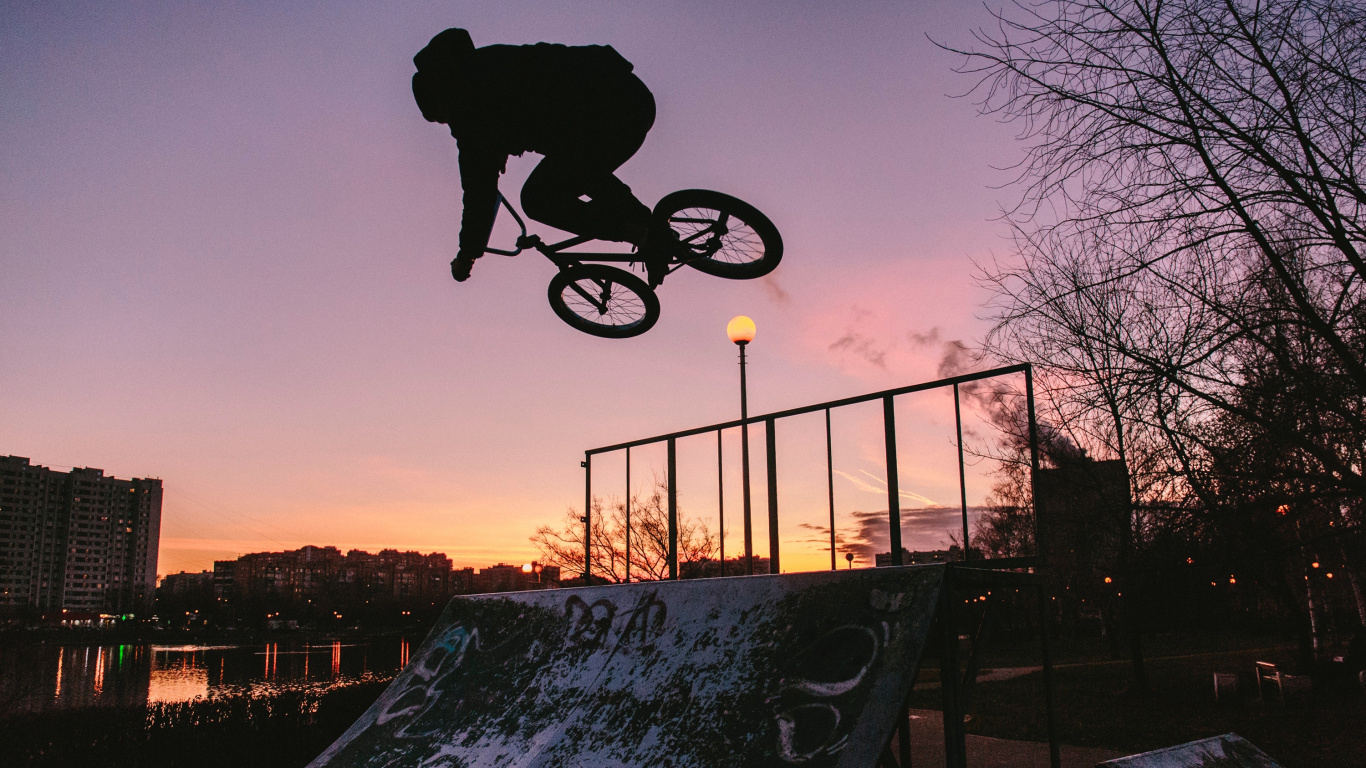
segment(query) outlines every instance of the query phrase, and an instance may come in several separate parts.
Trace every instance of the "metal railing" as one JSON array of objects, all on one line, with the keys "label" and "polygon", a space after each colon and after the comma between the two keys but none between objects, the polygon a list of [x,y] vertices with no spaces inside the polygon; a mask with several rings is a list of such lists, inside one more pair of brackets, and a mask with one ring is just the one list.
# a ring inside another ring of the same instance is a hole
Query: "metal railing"
[{"label": "metal railing", "polygon": [[[763,423],[765,432],[769,549],[769,573],[780,573],[776,426],[777,420],[824,411],[831,542],[831,570],[835,569],[834,471],[829,412],[834,409],[880,400],[883,404],[883,427],[885,440],[889,526],[892,565],[902,565],[902,549],[894,399],[898,396],[949,387],[953,389],[963,531],[963,558],[968,559],[969,541],[966,483],[963,452],[960,385],[1008,375],[1024,373],[1029,437],[1031,485],[1039,467],[1038,439],[1031,363],[1018,364],[769,413],[586,450],[581,465],[585,471],[584,543],[585,549],[584,577],[590,579],[592,560],[592,456],[625,450],[626,454],[626,579],[630,580],[630,449],[661,443],[667,443],[668,566],[670,579],[678,579],[678,524],[676,443],[678,439],[715,432],[717,436],[718,506],[721,517],[721,573],[725,576],[722,431],[737,428],[748,431],[749,425]],[[745,572],[753,575],[753,550],[751,513],[746,492],[744,515]]]}]

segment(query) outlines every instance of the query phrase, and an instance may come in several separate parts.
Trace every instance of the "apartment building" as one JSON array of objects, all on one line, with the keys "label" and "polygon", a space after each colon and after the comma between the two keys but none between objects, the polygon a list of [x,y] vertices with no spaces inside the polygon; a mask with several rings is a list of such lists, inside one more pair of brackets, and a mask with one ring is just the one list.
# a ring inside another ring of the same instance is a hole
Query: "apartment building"
[{"label": "apartment building", "polygon": [[154,598],[163,486],[160,479],[137,478],[126,480],[107,476],[98,468],[74,468],[65,473],[31,463],[27,457],[0,456],[0,610],[33,609],[49,613],[63,610],[117,614],[149,612]]}]

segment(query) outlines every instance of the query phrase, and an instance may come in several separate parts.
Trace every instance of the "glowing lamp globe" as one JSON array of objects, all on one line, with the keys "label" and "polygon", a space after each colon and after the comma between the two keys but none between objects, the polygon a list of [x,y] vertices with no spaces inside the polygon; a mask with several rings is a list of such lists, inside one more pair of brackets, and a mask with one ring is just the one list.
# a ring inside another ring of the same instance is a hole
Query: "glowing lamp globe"
[{"label": "glowing lamp globe", "polygon": [[752,341],[756,332],[756,327],[754,321],[747,316],[742,315],[734,317],[730,320],[727,326],[727,335],[732,342],[738,344],[743,344]]}]

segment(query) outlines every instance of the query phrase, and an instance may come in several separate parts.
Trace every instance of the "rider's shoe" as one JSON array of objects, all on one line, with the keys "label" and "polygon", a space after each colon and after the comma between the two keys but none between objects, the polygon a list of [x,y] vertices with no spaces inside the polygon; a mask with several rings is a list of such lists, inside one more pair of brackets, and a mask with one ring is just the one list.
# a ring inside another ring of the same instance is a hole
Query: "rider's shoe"
[{"label": "rider's shoe", "polygon": [[670,228],[658,229],[644,250],[646,255],[645,264],[649,284],[652,288],[660,285],[669,272],[670,265],[676,262],[683,263],[692,255],[691,250],[679,240],[678,234]]},{"label": "rider's shoe", "polygon": [[662,249],[656,249],[647,255],[645,262],[648,283],[651,288],[659,286],[668,272],[668,256]]},{"label": "rider's shoe", "polygon": [[458,282],[463,282],[470,277],[474,259],[470,259],[461,257],[458,257],[451,262],[451,267],[452,277]]}]

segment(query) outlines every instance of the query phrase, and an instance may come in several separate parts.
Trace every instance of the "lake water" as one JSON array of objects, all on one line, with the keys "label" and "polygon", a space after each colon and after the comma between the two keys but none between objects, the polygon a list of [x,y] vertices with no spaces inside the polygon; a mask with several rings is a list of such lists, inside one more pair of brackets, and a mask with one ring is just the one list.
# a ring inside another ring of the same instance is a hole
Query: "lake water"
[{"label": "lake water", "polygon": [[49,644],[0,647],[0,714],[98,706],[140,706],[148,703],[188,701],[195,698],[244,693],[263,695],[299,689],[318,691],[353,682],[390,678],[404,666],[420,640],[416,638],[386,637],[327,641],[318,639],[245,645],[128,644],[116,645],[67,645]]}]

